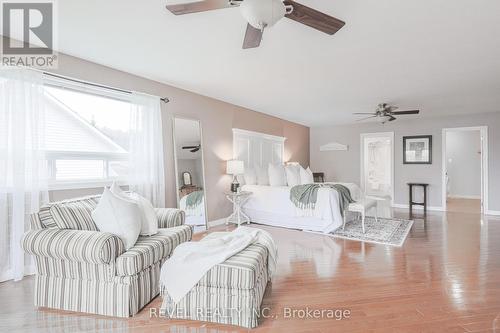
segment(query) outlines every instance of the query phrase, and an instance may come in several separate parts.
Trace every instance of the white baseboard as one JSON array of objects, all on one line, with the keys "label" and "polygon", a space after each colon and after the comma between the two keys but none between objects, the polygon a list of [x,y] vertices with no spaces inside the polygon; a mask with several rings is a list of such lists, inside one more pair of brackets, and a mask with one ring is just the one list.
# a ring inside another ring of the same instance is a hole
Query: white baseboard
[{"label": "white baseboard", "polygon": [[212,220],[214,221],[209,221],[208,224],[209,227],[213,227],[227,223],[226,222],[226,218],[220,218],[222,219]]},{"label": "white baseboard", "polygon": [[[433,206],[427,206],[427,210],[432,211],[444,211],[443,207]],[[407,204],[392,204],[392,207],[395,208],[409,209],[409,205]],[[423,206],[413,206],[413,209],[418,210],[423,210]]]},{"label": "white baseboard", "polygon": [[500,216],[500,211],[491,210],[487,210],[485,215],[487,215]]},{"label": "white baseboard", "polygon": [[446,197],[453,199],[481,199],[481,196],[477,196],[461,195],[449,195]]}]

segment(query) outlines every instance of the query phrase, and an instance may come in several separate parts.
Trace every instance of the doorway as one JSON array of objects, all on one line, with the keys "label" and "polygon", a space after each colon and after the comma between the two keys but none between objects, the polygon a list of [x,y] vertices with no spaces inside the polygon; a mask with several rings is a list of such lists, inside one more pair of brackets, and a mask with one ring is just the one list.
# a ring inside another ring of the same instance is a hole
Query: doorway
[{"label": "doorway", "polygon": [[487,212],[487,187],[488,181],[487,130],[487,126],[476,127],[444,128],[442,135],[443,144],[442,185],[442,196],[443,208],[447,211],[451,212],[470,213],[483,213]]},{"label": "doorway", "polygon": [[382,132],[380,133],[362,133],[360,138],[361,144],[361,165],[360,184],[365,195],[373,197],[379,200],[378,205],[379,216],[391,217],[391,208],[394,197],[394,132]]}]

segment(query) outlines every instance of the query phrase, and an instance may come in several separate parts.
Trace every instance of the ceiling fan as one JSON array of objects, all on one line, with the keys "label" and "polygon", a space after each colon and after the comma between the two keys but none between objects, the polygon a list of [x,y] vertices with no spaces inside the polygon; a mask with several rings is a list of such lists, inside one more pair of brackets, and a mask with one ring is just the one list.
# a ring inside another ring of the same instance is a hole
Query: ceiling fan
[{"label": "ceiling fan", "polygon": [[190,150],[190,152],[194,153],[200,150],[201,146],[201,144],[199,144],[195,146],[182,146],[182,149],[186,149]]},{"label": "ceiling fan", "polygon": [[382,118],[382,124],[384,124],[388,121],[392,121],[396,120],[396,115],[400,115],[419,114],[419,110],[397,111],[398,107],[390,105],[386,103],[380,103],[374,113],[353,113],[356,115],[372,115],[367,117],[356,120],[361,121],[368,119],[377,117]]},{"label": "ceiling fan", "polygon": [[259,47],[261,41],[264,29],[272,26],[284,17],[288,18],[323,32],[332,35],[342,28],[345,24],[345,22],[316,10],[293,1],[289,0],[206,0],[194,2],[168,5],[165,7],[175,15],[180,15],[239,6],[243,17],[248,21],[242,49]]}]

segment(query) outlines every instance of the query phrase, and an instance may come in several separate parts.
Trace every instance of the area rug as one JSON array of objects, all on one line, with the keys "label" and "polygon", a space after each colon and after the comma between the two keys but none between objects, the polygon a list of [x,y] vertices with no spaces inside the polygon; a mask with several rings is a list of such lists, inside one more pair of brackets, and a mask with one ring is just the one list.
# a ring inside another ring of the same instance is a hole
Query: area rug
[{"label": "area rug", "polygon": [[341,227],[329,235],[333,237],[366,242],[375,243],[393,246],[402,246],[413,224],[412,220],[388,218],[379,218],[377,223],[373,217],[365,217],[365,232],[363,234],[361,220],[351,220],[346,223],[345,230]]}]

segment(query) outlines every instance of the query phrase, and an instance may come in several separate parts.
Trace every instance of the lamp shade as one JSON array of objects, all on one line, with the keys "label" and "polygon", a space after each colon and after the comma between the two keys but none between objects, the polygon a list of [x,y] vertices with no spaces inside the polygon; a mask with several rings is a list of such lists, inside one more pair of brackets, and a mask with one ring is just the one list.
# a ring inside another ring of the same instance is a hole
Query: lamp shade
[{"label": "lamp shade", "polygon": [[227,169],[226,173],[228,174],[235,175],[239,175],[244,173],[244,162],[240,160],[231,160],[227,161]]}]

